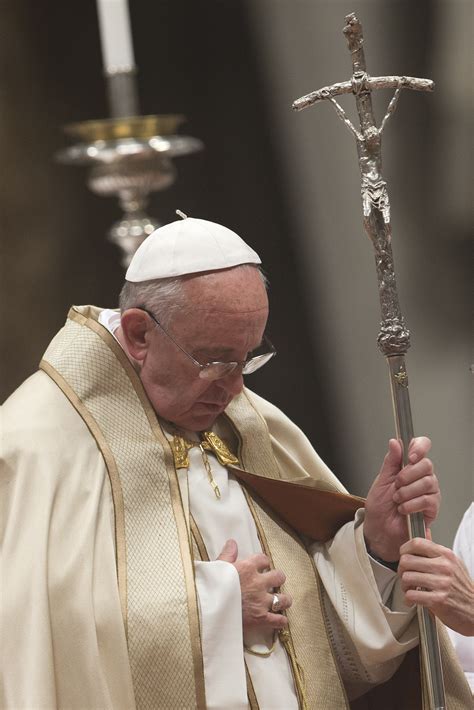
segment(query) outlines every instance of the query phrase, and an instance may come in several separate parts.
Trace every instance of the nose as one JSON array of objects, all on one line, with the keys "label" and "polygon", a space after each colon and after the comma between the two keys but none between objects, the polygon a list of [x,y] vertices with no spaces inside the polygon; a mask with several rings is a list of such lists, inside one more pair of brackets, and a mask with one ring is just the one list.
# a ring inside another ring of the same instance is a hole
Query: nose
[{"label": "nose", "polygon": [[239,369],[225,376],[215,382],[228,393],[234,397],[241,393],[244,385],[243,376],[241,371]]}]

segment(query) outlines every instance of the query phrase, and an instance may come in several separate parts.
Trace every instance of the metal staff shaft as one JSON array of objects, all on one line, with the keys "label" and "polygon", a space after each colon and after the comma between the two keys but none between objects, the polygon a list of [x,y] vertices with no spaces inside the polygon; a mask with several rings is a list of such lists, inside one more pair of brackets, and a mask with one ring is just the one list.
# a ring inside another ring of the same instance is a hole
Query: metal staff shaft
[{"label": "metal staff shaft", "polygon": [[[446,706],[445,694],[438,635],[435,619],[425,607],[418,606],[417,611],[420,633],[420,639],[423,675],[426,682],[429,705],[433,710],[445,710]],[[409,443],[413,437],[413,427],[407,378],[404,355],[396,355],[386,357],[389,368],[392,398],[397,437],[402,441],[403,449],[403,462],[406,466]],[[410,538],[417,537],[426,538],[426,533],[423,516],[420,512],[408,515],[408,525]]]},{"label": "metal staff shaft", "polygon": [[[363,44],[362,26],[354,13],[346,17],[344,31],[352,57],[353,75],[350,85],[355,97],[360,123],[360,131],[354,127],[335,97],[348,92],[348,81],[320,89],[296,100],[293,105],[294,110],[301,110],[323,99],[329,100],[346,126],[355,136],[361,175],[361,190],[365,228],[374,246],[381,308],[381,327],[377,340],[379,348],[386,358],[389,367],[392,398],[397,436],[402,441],[404,466],[408,463],[408,449],[413,436],[413,427],[408,387],[408,379],[404,357],[410,345],[410,334],[405,325],[398,298],[391,243],[390,205],[386,184],[382,177],[381,136],[387,121],[394,112],[402,89],[407,88],[431,92],[434,86],[431,80],[402,77],[382,77],[372,78],[367,75]],[[430,710],[446,710],[443,677],[436,623],[426,608],[419,606],[418,611],[423,676],[426,684]],[[379,128],[376,124],[372,104],[371,90],[396,86],[395,94],[390,102],[385,116]],[[417,513],[408,516],[409,537],[426,537],[423,514]]]}]

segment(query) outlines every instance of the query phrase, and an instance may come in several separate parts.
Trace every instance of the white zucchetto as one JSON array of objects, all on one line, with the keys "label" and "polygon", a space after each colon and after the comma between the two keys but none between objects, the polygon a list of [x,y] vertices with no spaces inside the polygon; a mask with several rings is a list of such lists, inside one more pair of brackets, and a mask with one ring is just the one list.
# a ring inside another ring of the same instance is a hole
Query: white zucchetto
[{"label": "white zucchetto", "polygon": [[125,277],[128,282],[140,282],[155,279],[173,277],[207,271],[221,270],[243,264],[260,264],[261,260],[256,252],[247,245],[236,233],[221,225],[205,220],[186,217],[159,228],[146,238],[137,250],[131,261]]}]

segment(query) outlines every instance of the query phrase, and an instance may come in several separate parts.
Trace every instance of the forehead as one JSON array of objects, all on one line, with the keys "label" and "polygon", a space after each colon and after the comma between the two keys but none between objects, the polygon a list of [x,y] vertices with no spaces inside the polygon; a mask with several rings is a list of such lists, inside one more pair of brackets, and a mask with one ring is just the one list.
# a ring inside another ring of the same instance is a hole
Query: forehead
[{"label": "forehead", "polygon": [[190,278],[185,284],[185,298],[184,309],[173,318],[172,332],[196,352],[200,350],[218,349],[224,351],[249,351],[259,344],[265,327],[268,314],[268,301],[265,287],[257,269],[230,269],[223,272],[211,272]]},{"label": "forehead", "polygon": [[201,274],[189,277],[185,280],[184,287],[185,298],[188,304],[193,304],[193,309],[201,309],[210,312],[233,314],[245,314],[268,309],[268,300],[265,287],[261,276],[258,270],[252,267],[235,268]]}]

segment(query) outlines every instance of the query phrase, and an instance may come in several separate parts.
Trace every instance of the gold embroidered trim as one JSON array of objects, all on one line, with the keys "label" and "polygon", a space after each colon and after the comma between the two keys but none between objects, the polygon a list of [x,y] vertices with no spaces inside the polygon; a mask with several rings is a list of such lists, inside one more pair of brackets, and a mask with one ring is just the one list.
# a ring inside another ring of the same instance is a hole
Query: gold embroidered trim
[{"label": "gold embroidered trim", "polygon": [[201,441],[196,441],[188,439],[175,432],[170,443],[173,454],[175,469],[189,468],[189,458],[188,451],[196,447],[201,451],[202,461],[206,470],[208,480],[215,495],[219,501],[221,497],[221,493],[212,473],[211,464],[207,455],[206,451],[212,451],[221,465],[224,466],[235,465],[239,463],[239,459],[230,451],[228,447],[217,434],[211,431],[201,432]]},{"label": "gold embroidered trim", "polygon": [[218,435],[211,431],[204,431],[202,435],[203,437],[202,446],[207,449],[206,443],[215,454],[219,462],[222,466],[235,465],[239,465],[239,459],[235,456],[232,453],[226,444]]},{"label": "gold embroidered trim", "polygon": [[[278,635],[287,654],[292,672],[301,710],[308,710],[304,673],[302,668],[298,661],[291,636],[289,626],[279,631]],[[241,487],[243,491],[250,511],[255,523],[260,543],[264,552],[270,560],[273,570],[275,567],[271,552],[263,528],[258,517],[250,494],[244,486]],[[278,640],[275,638],[274,644],[267,654],[270,655],[273,651]]]},{"label": "gold embroidered trim", "polygon": [[249,647],[244,644],[244,648],[246,652],[250,654],[258,657],[262,657],[266,658],[273,654],[276,647],[278,638],[278,634],[274,631],[273,638],[273,642],[271,647],[266,651],[261,652],[253,649]]},{"label": "gold embroidered trim", "polygon": [[259,710],[259,706],[255,691],[249,670],[245,658],[244,659],[246,676],[247,688],[247,693],[250,709],[251,710]]},{"label": "gold embroidered trim", "polygon": [[209,558],[205,544],[199,529],[195,521],[193,516],[191,514],[190,519],[190,525],[192,534],[197,547],[199,552],[200,557],[202,561],[209,561]]},{"label": "gold embroidered trim", "polygon": [[175,469],[186,468],[190,466],[188,452],[191,448],[198,447],[207,451],[212,451],[215,455],[221,465],[225,467],[229,465],[239,465],[239,459],[233,455],[223,440],[216,434],[210,431],[201,432],[201,441],[196,441],[187,439],[178,433],[174,434],[171,443],[174,459]]},{"label": "gold embroidered trim", "polygon": [[[190,517],[190,522],[191,532],[201,559],[203,561],[209,561],[209,556],[203,539],[200,531],[192,515]],[[247,693],[250,709],[251,710],[259,710],[259,706],[250,674],[248,668],[247,663],[244,656],[244,661],[246,677]]]},{"label": "gold embroidered trim", "polygon": [[226,444],[221,440],[219,436],[210,431],[201,432],[201,441],[190,440],[175,432],[170,443],[173,454],[175,469],[189,469],[190,464],[188,452],[192,448],[196,447],[200,449],[204,466],[211,486],[217,499],[221,499],[221,492],[213,476],[211,465],[208,457],[205,451],[212,451],[222,466],[235,465],[239,463],[239,459],[232,454]]},{"label": "gold embroidered trim", "polygon": [[[174,461],[174,465],[176,469],[182,469],[180,468],[188,469],[190,464],[189,459],[188,452],[191,447],[184,438],[176,434],[172,438],[171,444]],[[197,445],[197,442],[193,442],[192,446]]]},{"label": "gold embroidered trim", "polygon": [[341,689],[343,693],[347,708],[350,708],[350,703],[342,677],[335,649],[330,640],[330,635],[328,627],[328,619],[324,611],[324,604],[322,582],[315,564],[314,558],[308,551],[308,555],[310,558],[316,581],[319,599],[324,625],[329,642],[329,647],[333,660],[335,669],[340,681]]},{"label": "gold embroidered trim", "polygon": [[256,408],[247,390],[244,388],[243,392],[230,403],[225,412],[225,416],[238,436],[240,444],[239,451],[239,458],[244,469],[250,472],[256,472],[270,478],[282,478],[281,473],[273,451],[268,426],[262,415]]},{"label": "gold embroidered trim", "polygon": [[115,543],[118,590],[126,636],[128,635],[127,622],[127,563],[125,529],[123,496],[120,478],[113,454],[102,433],[98,424],[74,391],[62,376],[46,360],[41,360],[39,366],[56,384],[68,399],[81,417],[88,428],[100,449],[105,462],[110,482],[114,509]]},{"label": "gold embroidered trim", "polygon": [[171,504],[177,528],[181,561],[183,568],[186,593],[186,601],[188,609],[189,639],[194,675],[196,707],[204,710],[206,706],[200,628],[194,576],[194,569],[187,526],[182,503],[177,476],[174,466],[171,449],[148,399],[145,393],[141,382],[131,363],[119,344],[106,328],[100,324],[92,317],[86,317],[74,306],[67,315],[70,320],[85,326],[99,336],[113,353],[122,366],[128,376],[129,381],[138,398],[153,433],[163,450],[164,462],[167,473],[171,496]]},{"label": "gold embroidered trim", "polygon": [[196,447],[200,450],[204,467],[206,471],[208,479],[217,499],[221,499],[221,492],[213,476],[212,470],[209,459],[205,450],[212,448],[204,442],[198,441],[190,441],[175,433],[170,443],[172,449],[174,460],[174,465],[176,470],[185,469],[189,469],[190,462],[189,461],[188,451],[192,448]]},{"label": "gold embroidered trim", "polygon": [[288,655],[293,673],[300,703],[302,710],[309,710],[308,702],[306,692],[306,683],[304,675],[304,670],[298,661],[290,633],[289,628],[280,630],[279,637]]}]

